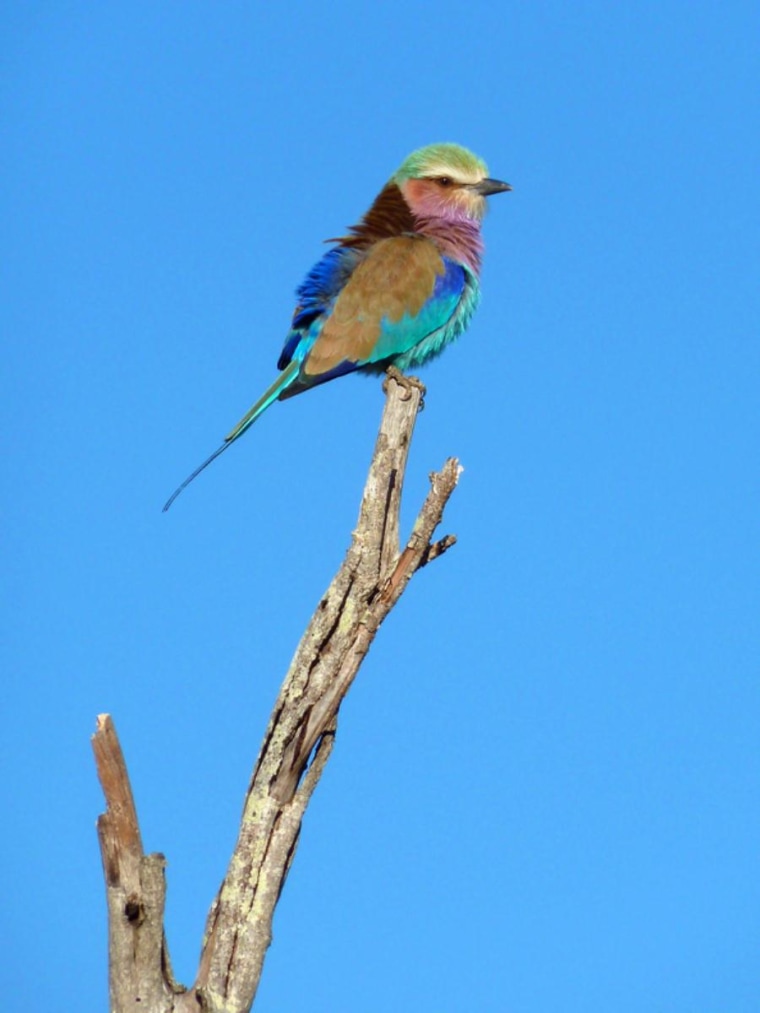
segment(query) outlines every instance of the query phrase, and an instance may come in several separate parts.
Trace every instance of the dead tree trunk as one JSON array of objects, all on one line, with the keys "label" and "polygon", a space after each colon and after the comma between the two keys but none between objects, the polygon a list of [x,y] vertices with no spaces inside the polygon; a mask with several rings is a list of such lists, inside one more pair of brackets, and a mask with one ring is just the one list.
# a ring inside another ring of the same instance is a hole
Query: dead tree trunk
[{"label": "dead tree trunk", "polygon": [[339,708],[379,627],[397,601],[414,573],[454,544],[454,536],[431,540],[461,471],[456,459],[448,459],[440,471],[430,476],[431,487],[403,550],[399,542],[399,509],[408,451],[424,388],[393,373],[386,382],[386,404],[352,542],[342,566],[319,603],[299,645],[274,707],[245,799],[239,835],[224,881],[209,911],[196,980],[188,989],[173,979],[163,928],[165,893],[164,860],[161,854],[144,855],[125,763],[110,716],[101,714],[93,741],[97,767],[108,810],[97,820],[108,902],[111,1013],[246,1013],[253,1004],[271,934],[272,915],[294,856],[304,812],[331,752]]}]

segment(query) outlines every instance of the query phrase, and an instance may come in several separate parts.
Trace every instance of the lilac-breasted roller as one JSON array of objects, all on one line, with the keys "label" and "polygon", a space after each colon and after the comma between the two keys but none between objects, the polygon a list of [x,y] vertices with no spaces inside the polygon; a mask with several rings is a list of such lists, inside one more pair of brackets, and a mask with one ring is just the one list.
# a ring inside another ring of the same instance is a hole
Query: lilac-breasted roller
[{"label": "lilac-breasted roller", "polygon": [[279,377],[229,433],[221,446],[181,484],[163,507],[165,512],[184,488],[217,457],[240,437],[275,400],[288,398],[314,386],[353,371],[382,372],[392,365],[401,370],[417,367],[436,356],[466,329],[480,297],[479,276],[483,246],[480,227],[489,195],[511,190],[511,185],[489,177],[485,163],[462,146],[442,142],[413,151],[387,183],[363,218],[318,261],[297,290],[297,303],[278,363]]}]

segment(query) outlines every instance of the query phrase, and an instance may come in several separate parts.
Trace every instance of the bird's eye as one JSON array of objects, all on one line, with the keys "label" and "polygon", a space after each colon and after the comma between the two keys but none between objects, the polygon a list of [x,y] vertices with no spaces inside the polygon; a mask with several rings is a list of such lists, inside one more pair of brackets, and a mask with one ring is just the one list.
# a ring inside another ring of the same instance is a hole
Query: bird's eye
[{"label": "bird's eye", "polygon": [[453,181],[450,177],[446,176],[442,176],[437,179],[440,186],[446,188],[451,186]]}]

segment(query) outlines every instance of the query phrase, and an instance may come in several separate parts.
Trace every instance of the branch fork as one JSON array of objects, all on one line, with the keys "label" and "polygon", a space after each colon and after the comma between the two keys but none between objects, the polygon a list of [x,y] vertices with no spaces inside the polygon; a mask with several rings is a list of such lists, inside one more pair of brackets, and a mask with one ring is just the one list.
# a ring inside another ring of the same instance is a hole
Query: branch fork
[{"label": "branch fork", "polygon": [[462,470],[454,457],[430,477],[432,484],[403,550],[399,541],[399,511],[405,470],[416,417],[423,403],[424,386],[391,370],[384,384],[386,402],[356,526],[345,560],[318,605],[298,647],[275,704],[246,795],[239,835],[224,881],[209,911],[196,981],[187,989],[173,979],[163,929],[165,895],[164,856],[144,854],[126,766],[110,716],[101,714],[93,740],[97,768],[108,809],[97,821],[108,903],[111,1011],[117,1013],[139,1010],[143,1013],[247,1013],[253,1003],[270,939],[273,914],[296,850],[303,815],[332,749],[340,706],[377,632],[416,571],[441,556],[457,541],[452,535],[431,541]]}]

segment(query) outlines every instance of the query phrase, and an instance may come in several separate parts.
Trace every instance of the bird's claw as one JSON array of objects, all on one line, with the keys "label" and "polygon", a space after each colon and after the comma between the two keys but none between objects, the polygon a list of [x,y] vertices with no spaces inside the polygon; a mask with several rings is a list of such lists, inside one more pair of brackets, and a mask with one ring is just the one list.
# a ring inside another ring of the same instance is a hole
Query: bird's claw
[{"label": "bird's claw", "polygon": [[392,379],[407,392],[403,400],[408,400],[411,395],[412,388],[420,391],[420,402],[419,411],[423,410],[424,406],[424,398],[426,394],[426,387],[417,377],[407,376],[394,366],[389,366],[386,370],[386,378],[383,383],[383,390],[386,394],[388,390],[388,380]]}]

